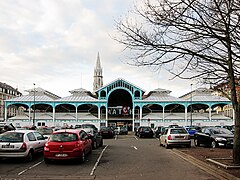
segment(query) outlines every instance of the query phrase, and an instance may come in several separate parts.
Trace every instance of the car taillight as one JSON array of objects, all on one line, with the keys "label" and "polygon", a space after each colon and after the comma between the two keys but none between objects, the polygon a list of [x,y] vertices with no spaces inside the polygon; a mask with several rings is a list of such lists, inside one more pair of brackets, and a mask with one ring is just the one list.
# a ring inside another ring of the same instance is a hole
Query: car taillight
[{"label": "car taillight", "polygon": [[44,147],[44,151],[49,151],[49,146],[47,142]]},{"label": "car taillight", "polygon": [[19,150],[20,151],[22,151],[23,152],[27,150],[27,145],[24,141],[22,145]]},{"label": "car taillight", "polygon": [[170,134],[168,137],[168,140],[172,140],[172,138]]}]

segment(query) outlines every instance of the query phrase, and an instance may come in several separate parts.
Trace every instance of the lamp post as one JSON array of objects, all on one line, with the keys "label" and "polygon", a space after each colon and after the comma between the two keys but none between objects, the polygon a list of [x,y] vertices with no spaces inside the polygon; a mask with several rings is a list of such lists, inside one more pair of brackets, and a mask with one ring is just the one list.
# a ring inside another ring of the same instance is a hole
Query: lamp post
[{"label": "lamp post", "polygon": [[191,103],[190,116],[190,126],[192,126],[192,119],[193,121],[192,116],[192,85],[194,84],[191,84]]},{"label": "lamp post", "polygon": [[34,91],[33,94],[34,92],[33,103],[33,126],[35,126],[35,83],[33,83],[34,87]]}]

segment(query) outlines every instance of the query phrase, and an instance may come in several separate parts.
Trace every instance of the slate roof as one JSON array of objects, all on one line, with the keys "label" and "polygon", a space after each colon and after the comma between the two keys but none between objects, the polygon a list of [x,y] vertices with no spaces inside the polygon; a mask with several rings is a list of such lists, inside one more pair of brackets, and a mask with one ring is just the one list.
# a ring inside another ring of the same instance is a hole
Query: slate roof
[{"label": "slate roof", "polygon": [[156,101],[165,102],[163,101],[167,102],[174,101],[180,102],[178,101],[184,101],[186,100],[182,99],[176,97],[170,96],[171,91],[159,88],[157,89],[156,89],[152,91],[149,92],[148,95],[143,98],[143,101]]},{"label": "slate roof", "polygon": [[188,101],[202,101],[223,102],[229,101],[230,103],[230,100],[228,98],[220,96],[212,95],[212,91],[206,88],[199,88],[195,90],[180,97],[182,99],[184,99]]},{"label": "slate roof", "polygon": [[88,91],[82,88],[78,88],[80,89],[74,89],[76,90],[68,91],[73,95],[65,97],[64,97],[60,99],[57,100],[60,101],[64,101],[75,102],[88,101],[92,102],[93,101],[98,101],[98,99],[93,96],[90,91]]}]

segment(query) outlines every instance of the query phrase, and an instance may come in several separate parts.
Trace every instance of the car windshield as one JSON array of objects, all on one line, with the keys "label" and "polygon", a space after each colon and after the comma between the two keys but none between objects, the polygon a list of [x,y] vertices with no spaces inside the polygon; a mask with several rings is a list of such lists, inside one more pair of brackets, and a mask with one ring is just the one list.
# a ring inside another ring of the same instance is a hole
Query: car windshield
[{"label": "car windshield", "polygon": [[187,131],[186,130],[182,128],[181,129],[177,128],[179,129],[175,128],[177,129],[172,129],[170,130],[170,134],[187,134]]},{"label": "car windshield", "polygon": [[210,129],[211,134],[234,134],[232,132],[227,129],[223,128],[212,128],[214,129]]},{"label": "car windshield", "polygon": [[77,141],[77,139],[78,139],[76,134],[71,133],[67,133],[63,132],[65,133],[60,133],[52,134],[50,137],[50,141],[55,142],[66,142]]},{"label": "car windshield", "polygon": [[0,134],[0,142],[23,142],[23,139],[24,133],[16,132],[6,132],[2,134]]}]

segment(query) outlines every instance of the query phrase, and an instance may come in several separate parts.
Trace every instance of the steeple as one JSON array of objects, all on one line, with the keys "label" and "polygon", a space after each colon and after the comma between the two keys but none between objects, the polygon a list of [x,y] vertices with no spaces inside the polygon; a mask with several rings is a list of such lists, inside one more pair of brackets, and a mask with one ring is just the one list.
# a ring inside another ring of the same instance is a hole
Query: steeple
[{"label": "steeple", "polygon": [[103,86],[103,82],[102,69],[100,61],[100,56],[98,51],[97,58],[97,60],[96,65],[94,69],[94,77],[93,88],[93,92],[95,92],[95,91]]}]

